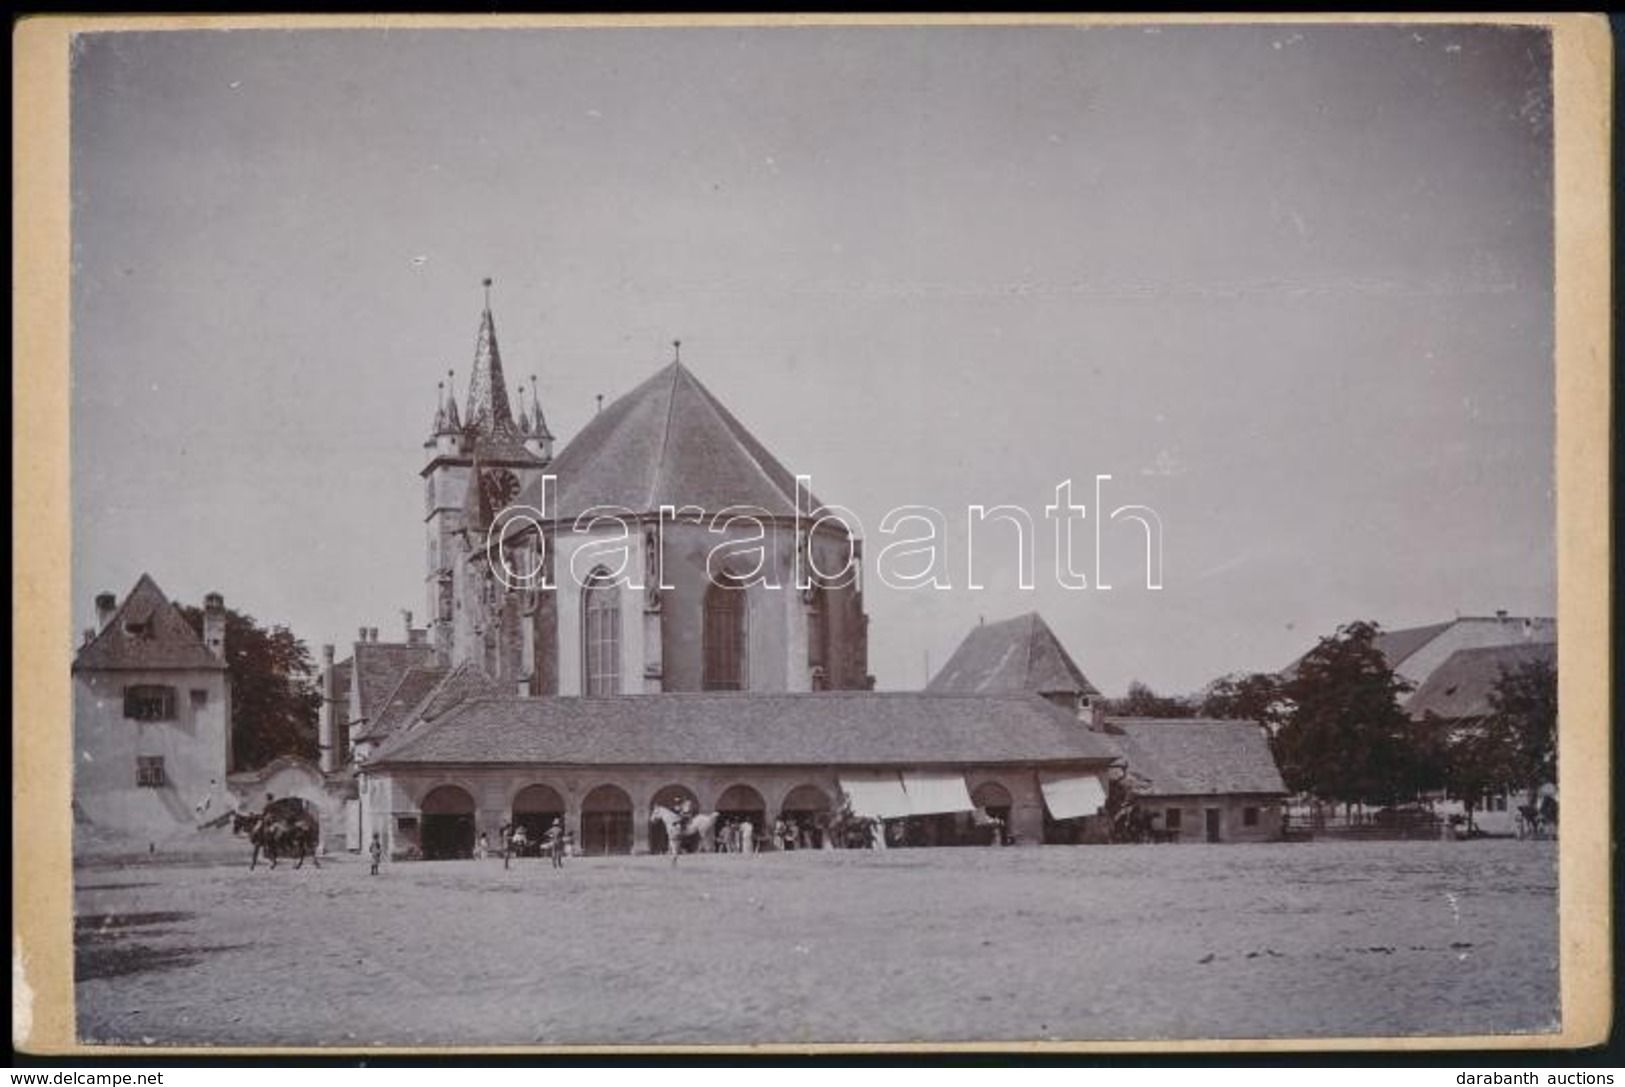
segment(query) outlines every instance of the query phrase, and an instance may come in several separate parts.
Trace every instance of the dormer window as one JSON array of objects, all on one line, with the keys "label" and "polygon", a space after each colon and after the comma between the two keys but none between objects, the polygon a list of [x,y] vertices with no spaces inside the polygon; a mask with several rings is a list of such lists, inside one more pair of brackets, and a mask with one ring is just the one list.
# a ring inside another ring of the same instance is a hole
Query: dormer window
[{"label": "dormer window", "polygon": [[146,638],[151,637],[152,632],[151,619],[139,621],[127,621],[124,625],[124,631],[127,636]]}]

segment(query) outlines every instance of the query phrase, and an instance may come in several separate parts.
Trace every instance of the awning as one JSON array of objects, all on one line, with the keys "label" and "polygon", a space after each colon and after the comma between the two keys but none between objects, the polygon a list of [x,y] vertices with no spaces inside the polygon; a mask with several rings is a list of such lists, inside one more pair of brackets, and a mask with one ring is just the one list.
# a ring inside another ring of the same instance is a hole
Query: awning
[{"label": "awning", "polygon": [[1039,781],[1045,804],[1052,818],[1057,820],[1096,815],[1107,801],[1106,790],[1100,777],[1093,775],[1065,775],[1040,773]]},{"label": "awning", "polygon": [[913,813],[910,799],[904,789],[898,772],[867,773],[863,772],[845,772],[838,777],[841,789],[846,795],[854,814],[878,819],[900,818]]},{"label": "awning", "polygon": [[904,772],[903,786],[908,798],[912,814],[920,815],[974,811],[974,805],[966,788],[963,774],[943,773]]}]

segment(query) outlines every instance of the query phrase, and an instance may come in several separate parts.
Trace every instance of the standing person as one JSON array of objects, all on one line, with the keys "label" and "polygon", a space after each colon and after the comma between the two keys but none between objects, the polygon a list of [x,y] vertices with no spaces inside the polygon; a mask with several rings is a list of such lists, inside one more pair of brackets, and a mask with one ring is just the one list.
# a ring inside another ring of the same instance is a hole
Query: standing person
[{"label": "standing person", "polygon": [[489,841],[487,832],[481,832],[476,848],[476,859],[482,861],[488,858],[489,850]]},{"label": "standing person", "polygon": [[369,853],[371,862],[370,875],[375,876],[379,874],[379,868],[383,851],[379,834],[374,831],[369,848]]},{"label": "standing person", "polygon": [[740,823],[739,829],[741,848],[741,852],[747,855],[754,854],[756,845],[755,838],[755,829],[751,821],[747,818]]},{"label": "standing person", "polygon": [[564,831],[561,821],[555,818],[547,833],[547,842],[553,869],[562,869],[564,852]]}]

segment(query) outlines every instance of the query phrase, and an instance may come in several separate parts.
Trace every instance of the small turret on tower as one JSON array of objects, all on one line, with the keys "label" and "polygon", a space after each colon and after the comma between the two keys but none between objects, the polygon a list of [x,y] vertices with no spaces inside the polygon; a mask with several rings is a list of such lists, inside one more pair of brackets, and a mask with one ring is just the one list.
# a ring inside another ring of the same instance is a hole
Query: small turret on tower
[{"label": "small turret on tower", "polygon": [[545,463],[552,462],[554,437],[547,426],[536,390],[537,377],[531,374],[531,406],[529,418],[530,428],[525,434],[525,449]]}]

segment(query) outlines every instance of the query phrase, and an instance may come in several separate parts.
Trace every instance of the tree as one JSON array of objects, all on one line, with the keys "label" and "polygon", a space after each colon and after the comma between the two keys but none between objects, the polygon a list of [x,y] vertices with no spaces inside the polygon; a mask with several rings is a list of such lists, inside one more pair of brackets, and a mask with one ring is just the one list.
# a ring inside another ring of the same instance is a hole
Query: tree
[{"label": "tree", "polygon": [[1120,716],[1154,718],[1189,718],[1195,716],[1196,708],[1190,700],[1158,696],[1148,685],[1136,680],[1131,682],[1126,697],[1107,702],[1110,712]]},{"label": "tree", "polygon": [[1289,716],[1292,707],[1284,695],[1279,677],[1265,673],[1240,674],[1236,673],[1220,677],[1208,686],[1199,707],[1200,717],[1255,721],[1264,727],[1273,738]]},{"label": "tree", "polygon": [[1392,803],[1415,792],[1423,770],[1418,729],[1401,710],[1398,699],[1412,687],[1393,673],[1375,642],[1380,629],[1373,623],[1361,621],[1342,626],[1301,660],[1295,675],[1281,690],[1293,707],[1276,737],[1276,757],[1289,788],[1341,803]]},{"label": "tree", "polygon": [[[232,770],[255,769],[284,754],[316,759],[319,753],[317,733],[322,698],[315,681],[317,672],[307,646],[284,626],[261,627],[253,617],[228,608],[226,614],[225,642],[232,703]],[[203,623],[202,608],[181,606],[183,616],[201,638]]]},{"label": "tree", "polygon": [[1504,668],[1490,696],[1492,710],[1491,721],[1506,736],[1512,767],[1510,784],[1534,794],[1542,785],[1556,781],[1557,739],[1557,675],[1555,665],[1544,659],[1524,663],[1510,671]]},{"label": "tree", "polygon": [[[1455,728],[1444,737],[1442,758],[1444,784],[1449,793],[1463,802],[1470,824],[1482,797],[1512,788],[1518,776],[1515,747],[1508,733],[1491,718],[1485,718]],[[1429,723],[1442,731],[1446,724],[1430,716]]]}]

